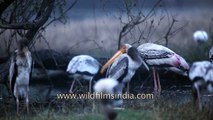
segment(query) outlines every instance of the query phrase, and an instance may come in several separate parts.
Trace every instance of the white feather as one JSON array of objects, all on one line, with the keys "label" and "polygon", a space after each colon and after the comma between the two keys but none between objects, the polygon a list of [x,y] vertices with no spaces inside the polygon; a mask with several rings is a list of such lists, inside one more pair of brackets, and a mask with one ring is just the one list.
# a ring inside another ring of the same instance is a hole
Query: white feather
[{"label": "white feather", "polygon": [[194,62],[191,67],[189,71],[189,76],[190,80],[192,80],[193,81],[196,77],[200,77],[204,79],[204,75],[205,77],[207,67],[211,64],[209,61],[197,61],[199,62]]},{"label": "white feather", "polygon": [[202,30],[198,30],[200,31],[195,31],[193,35],[193,37],[194,41],[199,42],[206,42],[208,40],[208,36],[207,32],[206,32]]},{"label": "white feather", "polygon": [[114,93],[113,89],[119,84],[117,80],[112,78],[102,78],[104,79],[100,79],[94,86],[94,91],[100,93],[100,92],[109,94],[113,94]]},{"label": "white feather", "polygon": [[[145,43],[141,45],[137,48],[140,53],[147,53],[147,51],[149,51],[154,50],[152,54],[156,54],[156,57],[158,58],[154,59],[155,58],[151,59],[145,59],[145,60],[147,64],[152,66],[152,65],[156,66],[163,65],[169,65],[177,67],[179,67],[180,63],[179,58],[179,54],[178,56],[175,52],[164,46],[152,43]],[[161,54],[164,52],[166,53],[170,53],[170,56],[166,58],[161,58],[159,59],[157,54]],[[158,52],[159,50],[159,53]]]},{"label": "white feather", "polygon": [[164,46],[152,43],[143,43],[145,44],[141,44],[140,47],[139,45],[137,49],[140,51],[146,51],[152,49],[158,50],[163,51],[161,50],[168,52],[175,53],[175,52],[168,48]]},{"label": "white feather", "polygon": [[[141,45],[137,48],[140,53],[147,53],[148,50],[150,53],[152,49],[154,51],[150,54],[156,54],[156,59],[152,58],[154,59],[146,59],[146,63],[151,66],[159,66],[164,65],[168,65],[171,67],[164,67],[164,69],[170,70],[179,74],[186,76],[188,74],[184,71],[189,69],[189,66],[185,59],[170,49],[164,46],[152,43],[145,43]],[[160,58],[159,60],[158,55],[159,54],[162,54],[163,52],[168,53],[170,53],[170,56],[166,58]],[[159,50],[159,53],[158,52]]]},{"label": "white feather", "polygon": [[213,64],[210,64],[208,67],[208,68],[204,77],[204,79],[206,82],[210,81],[208,82],[213,82]]},{"label": "white feather", "polygon": [[169,71],[172,71],[178,74],[183,76],[187,76],[188,75],[186,71],[178,68],[176,67],[166,67],[165,69]]},{"label": "white feather", "polygon": [[128,66],[128,72],[126,76],[124,77],[123,82],[125,83],[130,81],[134,75],[136,71],[141,65],[143,63],[139,63],[134,61],[128,56],[127,55],[129,63]]},{"label": "white feather", "polygon": [[177,61],[177,58],[176,56],[173,56],[169,58],[159,59],[150,59],[146,60],[146,62],[147,64],[152,66],[153,65],[157,66],[159,65],[168,64],[166,65],[177,66],[177,68],[180,64],[177,62],[177,63],[173,61]]},{"label": "white feather", "polygon": [[[107,72],[110,73],[109,71],[115,67],[116,67],[119,62],[121,62],[122,59],[127,58],[128,60],[128,68],[127,73],[124,77],[122,81],[123,82],[125,83],[130,81],[131,79],[134,75],[136,70],[140,67],[142,63],[139,63],[134,61],[130,58],[128,54],[123,54],[121,55],[117,58],[115,60],[111,66],[111,67],[108,68]],[[114,76],[109,75],[109,77],[113,77],[113,78],[117,79],[123,75],[123,73],[119,74],[118,72],[119,72],[118,70],[116,75],[115,73]]]},{"label": "white feather", "polygon": [[97,73],[100,67],[100,63],[97,60],[90,56],[86,55],[77,55],[79,56],[75,56],[69,63],[67,68],[67,72],[72,73],[70,74],[75,74],[77,71],[82,72],[87,72],[94,75]]}]

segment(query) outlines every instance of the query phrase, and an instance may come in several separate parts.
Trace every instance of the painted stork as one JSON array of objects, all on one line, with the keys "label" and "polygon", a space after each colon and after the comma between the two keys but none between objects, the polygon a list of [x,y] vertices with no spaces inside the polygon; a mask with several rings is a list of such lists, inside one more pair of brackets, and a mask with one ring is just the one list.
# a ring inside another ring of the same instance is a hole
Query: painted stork
[{"label": "painted stork", "polygon": [[31,75],[32,69],[32,58],[31,53],[28,48],[27,45],[27,41],[25,37],[18,42],[18,48],[14,53],[11,58],[10,68],[9,71],[9,75],[10,87],[12,91],[13,92],[16,99],[17,109],[17,114],[19,114],[19,98],[25,98],[25,104],[27,109],[27,113],[29,113],[29,100],[28,96],[29,88],[29,83]]},{"label": "painted stork", "polygon": [[211,49],[209,51],[209,58],[212,63],[213,61],[213,47],[211,47]]},{"label": "painted stork", "polygon": [[66,71],[70,74],[72,75],[70,76],[74,79],[71,85],[69,92],[72,93],[73,87],[76,80],[78,81],[81,80],[88,80],[89,82],[89,92],[91,92],[91,83],[94,76],[95,75],[97,74],[101,66],[101,64],[94,58],[88,55],[79,55],[74,57],[73,57],[69,63]]},{"label": "painted stork", "polygon": [[[120,82],[113,78],[103,78],[99,80],[98,80],[94,86],[94,88],[93,86],[96,95],[96,99],[100,99],[101,102],[103,106],[105,112],[108,119],[109,120],[115,120],[117,115],[116,110],[115,112],[114,107],[121,106],[123,103],[123,99],[120,97],[118,96],[122,94],[122,92],[124,85],[123,83],[118,83]],[[113,95],[115,99],[111,98],[100,98],[106,95],[106,96],[110,95],[111,96]],[[101,95],[103,96],[100,96]]]},{"label": "painted stork", "polygon": [[180,65],[179,67],[165,67],[163,68],[169,70],[167,71],[172,71],[180,75],[184,76],[188,76],[189,65],[188,64],[184,58],[180,56],[179,55]]},{"label": "painted stork", "polygon": [[189,77],[190,79],[193,83],[192,89],[193,93],[193,100],[194,104],[196,101],[198,104],[199,110],[202,110],[201,93],[202,90],[207,90],[209,92],[213,93],[213,64],[211,62],[207,61],[197,61],[199,62],[194,62],[191,67],[189,71]]},{"label": "painted stork", "polygon": [[141,58],[139,53],[137,49],[134,47],[128,44],[124,44],[116,54],[102,67],[101,72],[102,73],[108,68],[106,75],[108,78],[112,78],[116,79],[120,82],[127,83],[127,92],[129,92],[129,83],[131,79],[135,73],[135,71],[142,65],[140,64],[144,64],[147,69],[149,70],[148,66],[146,64],[142,58]]},{"label": "painted stork", "polygon": [[154,85],[154,92],[161,92],[161,87],[159,75],[157,70],[156,72],[156,67],[161,68],[165,68],[169,70],[183,74],[183,75],[187,73],[184,72],[187,71],[189,69],[189,65],[187,63],[184,58],[183,58],[179,55],[175,53],[175,52],[164,46],[152,43],[144,43],[137,48],[141,56],[149,66],[151,66],[153,71]]},{"label": "painted stork", "polygon": [[195,41],[199,43],[203,43],[207,41],[208,41],[208,36],[207,32],[206,32],[202,30],[197,30],[199,31],[195,31],[193,35],[194,42]]}]

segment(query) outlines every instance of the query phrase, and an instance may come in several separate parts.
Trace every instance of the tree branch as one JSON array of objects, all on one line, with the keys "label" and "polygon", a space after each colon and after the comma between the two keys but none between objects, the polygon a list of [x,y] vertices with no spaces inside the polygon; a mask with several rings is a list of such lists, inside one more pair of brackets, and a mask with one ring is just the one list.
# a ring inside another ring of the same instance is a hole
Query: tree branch
[{"label": "tree branch", "polygon": [[[38,28],[39,28],[47,21],[52,11],[55,0],[43,0],[41,6],[37,15],[35,19],[36,20],[30,21],[32,22],[18,23],[11,23],[4,21],[1,19],[0,22],[0,28],[7,29],[21,29],[25,30],[34,31],[36,30],[37,32]],[[31,39],[32,39],[32,37],[28,37]],[[33,29],[35,30],[32,30]]]},{"label": "tree branch", "polygon": [[38,18],[34,21],[36,25],[37,26],[33,29],[31,29],[27,32],[25,37],[29,40],[29,43],[32,41],[37,32],[40,28],[42,26],[43,26],[48,19],[51,14],[51,12],[52,12],[55,0],[47,0],[48,7],[45,9],[41,9],[45,11],[41,12],[44,14],[40,15],[39,15],[35,18]]},{"label": "tree branch", "polygon": [[65,14],[71,9],[74,7],[78,0],[75,0],[62,14],[58,17],[53,19],[49,22],[46,24],[45,24],[44,28],[45,28],[55,21],[60,20],[64,14]]},{"label": "tree branch", "polygon": [[1,20],[0,21],[0,28],[7,29],[21,29],[26,30],[33,29],[35,27],[36,23],[32,22],[22,23],[9,23],[5,21]]},{"label": "tree branch", "polygon": [[131,19],[128,23],[123,26],[121,32],[119,33],[118,44],[118,50],[120,47],[121,43],[121,39],[125,36],[136,26],[142,23],[147,20],[151,15],[152,17],[152,13],[156,7],[160,4],[162,0],[158,0],[151,9],[147,15],[143,17],[143,20],[141,16],[142,13],[140,11],[136,17],[135,17],[131,15],[130,16],[130,11],[127,7],[127,13],[128,11],[127,15],[131,17]]},{"label": "tree branch", "polygon": [[164,46],[168,47],[168,38],[175,23],[176,22],[178,21],[173,18],[171,25],[170,25],[168,30],[164,37],[166,41],[166,45]]},{"label": "tree branch", "polygon": [[9,6],[16,0],[0,0],[0,18],[2,14],[7,8],[9,7],[7,6]]}]

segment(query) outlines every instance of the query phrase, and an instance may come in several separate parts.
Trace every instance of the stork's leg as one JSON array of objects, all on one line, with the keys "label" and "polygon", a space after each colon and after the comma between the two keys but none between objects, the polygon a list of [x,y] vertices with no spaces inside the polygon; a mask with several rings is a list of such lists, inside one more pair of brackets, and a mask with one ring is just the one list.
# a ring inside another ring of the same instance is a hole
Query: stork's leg
[{"label": "stork's leg", "polygon": [[198,80],[200,81],[196,81],[193,85],[193,88],[195,88],[197,95],[194,97],[198,97],[197,98],[198,109],[201,111],[202,110],[202,106],[201,95],[201,87],[202,89],[203,85],[205,85],[205,84],[203,80]]},{"label": "stork's leg", "polygon": [[17,111],[17,115],[19,115],[19,93],[18,95],[19,91],[18,89],[19,89],[17,85],[16,87],[16,99]]},{"label": "stork's leg", "polygon": [[154,67],[152,68],[153,72],[154,84],[154,92],[156,92],[158,90],[156,78],[156,71]]},{"label": "stork's leg", "polygon": [[197,90],[194,85],[193,87],[192,85],[192,101],[194,106],[198,105],[197,104],[198,97]]},{"label": "stork's leg", "polygon": [[93,100],[92,103],[92,113],[94,113],[96,109],[96,103],[95,102],[97,101]]},{"label": "stork's leg", "polygon": [[29,114],[29,95],[28,97],[29,86],[26,86],[26,99],[25,97],[26,101],[24,102],[26,102],[27,114]]},{"label": "stork's leg", "polygon": [[201,97],[199,88],[196,87],[198,100],[198,106],[200,111],[202,111],[202,108]]},{"label": "stork's leg", "polygon": [[127,93],[129,93],[129,88],[130,84],[129,86],[130,82],[127,82]]},{"label": "stork's leg", "polygon": [[70,88],[69,93],[73,93],[73,90],[72,92],[74,84],[76,80],[74,79],[72,83]]},{"label": "stork's leg", "polygon": [[93,77],[92,77],[89,82],[89,91],[91,94],[92,90],[92,83]]},{"label": "stork's leg", "polygon": [[161,91],[161,85],[159,75],[158,71],[156,71],[157,81],[158,90],[159,94]]},{"label": "stork's leg", "polygon": [[82,79],[77,78],[76,80],[80,86],[83,86],[81,82],[79,81]]}]

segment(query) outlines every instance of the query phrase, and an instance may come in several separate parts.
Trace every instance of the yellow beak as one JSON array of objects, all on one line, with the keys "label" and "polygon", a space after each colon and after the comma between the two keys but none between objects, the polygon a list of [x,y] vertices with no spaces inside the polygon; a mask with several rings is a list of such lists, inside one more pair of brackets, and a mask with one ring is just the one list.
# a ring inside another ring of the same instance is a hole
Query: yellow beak
[{"label": "yellow beak", "polygon": [[100,72],[101,72],[102,75],[108,67],[114,62],[116,58],[120,56],[121,54],[125,53],[125,50],[123,49],[121,49],[117,51],[113,56],[114,57],[110,57],[112,58],[106,62],[108,63],[104,63],[106,64],[102,67]]}]

